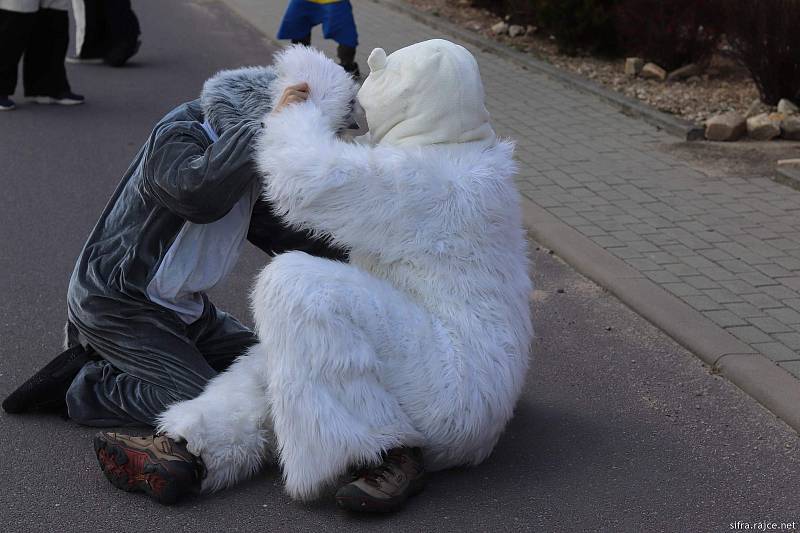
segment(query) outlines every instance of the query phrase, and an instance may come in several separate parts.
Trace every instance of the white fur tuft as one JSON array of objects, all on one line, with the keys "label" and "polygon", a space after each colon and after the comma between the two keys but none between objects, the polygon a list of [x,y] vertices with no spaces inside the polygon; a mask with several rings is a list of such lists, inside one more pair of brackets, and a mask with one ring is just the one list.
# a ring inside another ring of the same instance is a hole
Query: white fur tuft
[{"label": "white fur tuft", "polygon": [[332,130],[336,131],[346,126],[345,120],[350,112],[357,90],[357,85],[351,76],[339,65],[316,49],[300,45],[293,45],[275,53],[274,68],[278,76],[277,80],[271,85],[272,100],[276,102],[287,87],[305,82],[309,85],[309,101],[319,108]]}]

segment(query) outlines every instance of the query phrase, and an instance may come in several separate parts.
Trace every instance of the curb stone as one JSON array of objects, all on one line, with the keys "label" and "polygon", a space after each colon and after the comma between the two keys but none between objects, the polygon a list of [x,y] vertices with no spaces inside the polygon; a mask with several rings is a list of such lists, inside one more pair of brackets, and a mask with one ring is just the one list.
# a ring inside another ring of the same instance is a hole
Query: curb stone
[{"label": "curb stone", "polygon": [[666,291],[643,275],[543,209],[527,198],[522,199],[524,224],[534,240],[553,251],[577,270],[613,294],[635,312],[645,318],[761,404],[795,430],[800,432],[800,382],[763,355],[754,353],[750,346],[740,341],[697,311]]},{"label": "curb stone", "polygon": [[373,0],[371,1],[407,15],[433,28],[450,34],[463,41],[512,61],[525,68],[542,73],[570,87],[595,96],[617,107],[626,115],[641,119],[650,124],[671,134],[688,141],[700,140],[704,139],[704,128],[684,120],[659,111],[636,100],[607,89],[596,83],[561,69],[541,60],[502,44],[491,41],[478,34],[462,28],[437,16],[421,12],[407,5],[400,0]]},{"label": "curb stone", "polygon": [[776,174],[773,176],[773,180],[779,183],[786,185],[800,191],[800,165],[779,165],[776,169]]}]

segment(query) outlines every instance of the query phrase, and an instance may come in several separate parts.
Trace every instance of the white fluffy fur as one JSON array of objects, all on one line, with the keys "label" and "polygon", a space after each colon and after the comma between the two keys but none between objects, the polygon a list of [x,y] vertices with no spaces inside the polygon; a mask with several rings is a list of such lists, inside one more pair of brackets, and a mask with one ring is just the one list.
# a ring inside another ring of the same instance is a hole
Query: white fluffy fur
[{"label": "white fluffy fur", "polygon": [[210,381],[201,395],[194,399],[174,404],[159,416],[158,430],[173,438],[186,440],[190,452],[201,457],[207,469],[207,475],[202,484],[203,491],[213,491],[229,486],[256,473],[265,461],[273,460],[274,440],[268,418],[269,405],[262,365],[257,358],[248,354],[238,358],[230,368]]},{"label": "white fluffy fur", "polygon": [[429,469],[479,463],[490,453],[513,412],[527,369],[532,330],[528,301],[531,285],[518,194],[511,179],[515,169],[510,142],[500,142],[487,149],[473,144],[450,144],[416,148],[358,145],[340,141],[333,133],[354,90],[323,57],[296,47],[283,54],[276,67],[285,84],[307,80],[318,97],[268,116],[256,159],[265,176],[265,194],[291,224],[322,234],[351,249],[351,264],[338,263],[295,252],[279,256],[260,273],[251,301],[261,343],[211,384],[199,398],[172,407],[162,418],[162,430],[185,439],[205,458],[215,488],[250,474],[266,451],[265,440],[274,433],[289,495],[308,500],[353,464],[377,462],[381,451],[400,444],[422,446]]}]

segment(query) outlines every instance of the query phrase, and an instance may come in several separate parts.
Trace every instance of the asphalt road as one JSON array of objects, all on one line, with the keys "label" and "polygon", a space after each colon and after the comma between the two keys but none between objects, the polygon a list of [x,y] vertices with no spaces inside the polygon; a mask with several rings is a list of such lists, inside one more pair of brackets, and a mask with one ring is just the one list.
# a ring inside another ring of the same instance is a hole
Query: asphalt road
[{"label": "asphalt road", "polygon": [[[433,474],[427,490],[398,514],[384,517],[354,517],[338,511],[328,497],[310,505],[292,502],[282,492],[279,472],[270,470],[230,491],[189,499],[176,507],[161,507],[146,498],[117,491],[102,477],[91,448],[92,430],[52,416],[0,416],[0,530],[11,532],[66,531],[518,531],[730,531],[736,521],[800,522],[798,435],[646,322],[544,250],[534,251],[536,290],[533,296],[537,331],[534,363],[515,417],[491,457],[479,467]],[[67,281],[79,249],[124,170],[157,119],[175,105],[198,95],[203,80],[219,69],[268,62],[272,51],[261,35],[214,1],[136,1],[144,30],[142,51],[130,67],[118,70],[95,66],[68,67],[73,88],[87,95],[88,104],[75,109],[20,105],[16,112],[0,114],[0,348],[0,395],[4,396],[57,352],[61,343]],[[254,273],[266,260],[260,252],[250,248],[227,284],[212,295],[218,305],[249,321],[246,295]]]}]

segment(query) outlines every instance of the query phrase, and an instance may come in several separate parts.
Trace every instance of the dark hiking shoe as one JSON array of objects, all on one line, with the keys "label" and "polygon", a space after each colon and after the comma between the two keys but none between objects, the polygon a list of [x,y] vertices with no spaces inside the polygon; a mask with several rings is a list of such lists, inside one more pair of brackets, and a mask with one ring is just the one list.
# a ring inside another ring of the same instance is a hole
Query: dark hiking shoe
[{"label": "dark hiking shoe", "polygon": [[356,81],[360,81],[361,75],[358,63],[354,62],[353,63],[342,65],[343,69]]},{"label": "dark hiking shoe", "polygon": [[82,347],[78,345],[61,353],[8,396],[3,402],[2,407],[8,413],[16,414],[28,411],[63,411],[66,407],[65,395],[70,385],[83,366],[92,360],[90,353]]},{"label": "dark hiking shoe", "polygon": [[385,456],[384,462],[379,466],[357,473],[354,480],[339,489],[335,496],[339,508],[360,512],[390,512],[399,509],[408,498],[420,493],[425,487],[424,464],[420,448],[403,448],[391,449]]},{"label": "dark hiking shoe", "polygon": [[0,111],[7,111],[15,109],[15,103],[6,95],[0,95]]},{"label": "dark hiking shoe", "polygon": [[129,492],[143,492],[161,504],[168,505],[175,503],[180,497],[199,488],[205,471],[201,460],[187,451],[185,443],[176,441],[164,435],[138,437],[100,431],[94,438],[94,448],[101,467],[108,480],[117,488]]},{"label": "dark hiking shoe", "polygon": [[132,57],[138,52],[141,46],[141,40],[137,39],[135,41],[131,41],[120,43],[110,50],[109,50],[104,58],[105,63],[113,67],[121,67]]}]

